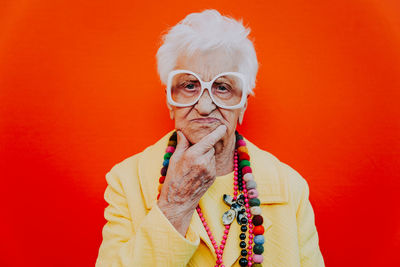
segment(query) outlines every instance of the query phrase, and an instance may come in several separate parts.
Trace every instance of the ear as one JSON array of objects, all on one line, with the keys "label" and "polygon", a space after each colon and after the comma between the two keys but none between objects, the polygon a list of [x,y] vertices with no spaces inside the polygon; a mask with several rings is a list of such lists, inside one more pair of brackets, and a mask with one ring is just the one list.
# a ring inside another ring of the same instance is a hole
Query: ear
[{"label": "ear", "polygon": [[174,112],[172,107],[167,101],[167,107],[168,107],[171,120],[174,120]]},{"label": "ear", "polygon": [[244,116],[245,111],[247,107],[247,101],[246,101],[244,106],[241,109],[238,119],[238,123],[241,124],[242,124]]}]

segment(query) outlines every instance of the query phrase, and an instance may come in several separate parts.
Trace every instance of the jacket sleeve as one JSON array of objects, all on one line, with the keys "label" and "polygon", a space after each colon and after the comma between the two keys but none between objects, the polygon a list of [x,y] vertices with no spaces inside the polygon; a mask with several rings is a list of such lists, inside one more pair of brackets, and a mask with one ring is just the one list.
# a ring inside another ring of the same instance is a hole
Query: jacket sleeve
[{"label": "jacket sleeve", "polygon": [[[200,241],[199,237],[189,228],[185,238],[176,230],[156,205],[146,214],[141,218],[132,218],[128,206],[128,202],[119,178],[111,171],[105,176],[108,183],[104,196],[106,201],[109,205],[105,210],[104,215],[107,222],[103,228],[103,237],[95,267],[161,266],[186,266],[186,265],[196,250]],[[134,203],[132,205],[142,205],[142,203]]]},{"label": "jacket sleeve", "polygon": [[309,200],[309,187],[304,179],[304,184],[299,206],[297,213],[298,236],[300,252],[300,259],[302,267],[321,267],[325,266],[323,258],[321,252],[320,252],[318,235],[315,224],[315,221],[313,209]]}]

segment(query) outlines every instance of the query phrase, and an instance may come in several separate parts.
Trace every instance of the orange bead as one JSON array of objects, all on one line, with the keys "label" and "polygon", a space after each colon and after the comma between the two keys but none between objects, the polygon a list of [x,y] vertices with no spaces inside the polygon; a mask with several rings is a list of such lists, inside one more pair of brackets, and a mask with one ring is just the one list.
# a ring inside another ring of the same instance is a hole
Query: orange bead
[{"label": "orange bead", "polygon": [[247,147],[243,146],[239,147],[237,150],[239,154],[239,152],[246,153],[248,154],[248,150]]},{"label": "orange bead", "polygon": [[257,225],[259,226],[255,226],[253,230],[254,235],[260,235],[264,234],[264,230],[265,231],[263,226],[261,225]]},{"label": "orange bead", "polygon": [[162,184],[159,184],[158,188],[158,192],[161,192],[162,186]]}]

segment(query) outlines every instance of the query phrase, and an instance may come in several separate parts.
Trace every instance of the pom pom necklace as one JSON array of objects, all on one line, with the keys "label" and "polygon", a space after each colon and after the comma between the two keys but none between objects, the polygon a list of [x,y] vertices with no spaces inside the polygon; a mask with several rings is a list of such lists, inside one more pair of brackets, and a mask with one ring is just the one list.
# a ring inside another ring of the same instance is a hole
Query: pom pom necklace
[{"label": "pom pom necklace", "polygon": [[[245,141],[241,135],[236,130],[236,143],[234,157],[234,166],[233,197],[226,194],[223,195],[223,202],[231,208],[222,215],[222,222],[225,228],[222,239],[221,244],[218,245],[213,235],[199,206],[195,207],[197,212],[211,242],[214,248],[217,258],[215,266],[224,267],[222,258],[231,223],[236,219],[237,222],[240,226],[241,232],[239,236],[239,245],[241,249],[241,257],[239,261],[240,266],[251,266],[255,267],[260,266],[263,261],[264,243],[265,242],[264,235],[263,218],[261,214],[260,201],[258,197],[257,185],[254,179],[252,172],[248,150]],[[169,164],[170,159],[175,150],[177,143],[177,134],[175,131],[169,139],[159,180],[158,192],[157,199],[159,199],[162,186],[165,180]],[[249,232],[248,238],[245,234]]]}]

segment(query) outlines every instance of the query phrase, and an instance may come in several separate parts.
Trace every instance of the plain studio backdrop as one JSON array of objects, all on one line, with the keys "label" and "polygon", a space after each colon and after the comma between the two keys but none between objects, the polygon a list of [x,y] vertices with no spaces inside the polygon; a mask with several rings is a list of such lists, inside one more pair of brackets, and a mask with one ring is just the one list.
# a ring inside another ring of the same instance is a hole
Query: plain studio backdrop
[{"label": "plain studio backdrop", "polygon": [[102,197],[106,186],[105,175],[113,165],[147,147],[173,128],[166,106],[164,88],[157,77],[155,55],[160,43],[161,34],[190,13],[212,8],[243,21],[250,26],[260,65],[255,96],[250,98],[243,124],[238,131],[261,148],[270,152],[297,170],[309,182],[320,240],[320,245],[327,266],[395,266],[399,263],[398,256],[400,236],[399,193],[400,111],[399,107],[400,73],[400,2],[376,0],[296,1],[239,1],[235,0],[213,1],[96,1],[2,0],[0,4],[0,165],[1,175],[0,266],[93,266],[102,240],[101,231],[105,221],[103,214],[106,203]]}]

